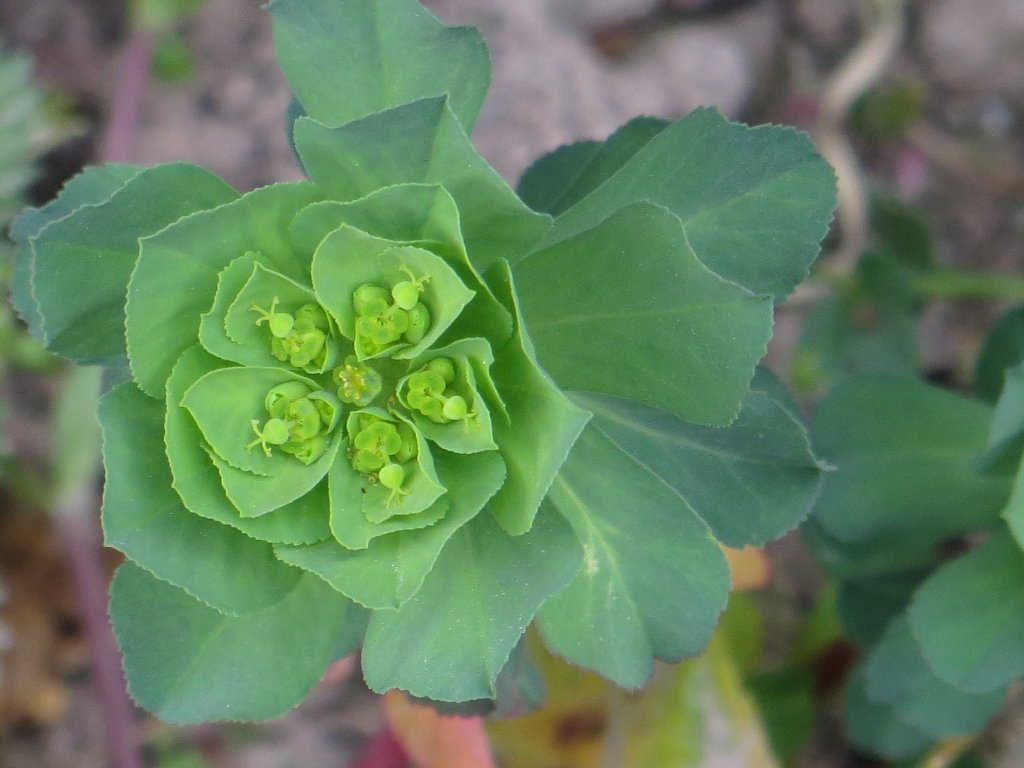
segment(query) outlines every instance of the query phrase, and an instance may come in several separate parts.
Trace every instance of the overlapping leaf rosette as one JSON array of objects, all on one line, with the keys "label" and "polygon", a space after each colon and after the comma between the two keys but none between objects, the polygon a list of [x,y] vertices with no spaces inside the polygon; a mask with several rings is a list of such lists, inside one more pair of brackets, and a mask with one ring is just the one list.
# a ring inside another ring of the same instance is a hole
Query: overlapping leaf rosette
[{"label": "overlapping leaf rosette", "polygon": [[367,684],[449,703],[495,698],[524,631],[535,618],[546,643],[561,656],[631,687],[643,684],[654,658],[675,659],[701,650],[726,599],[729,575],[719,544],[761,543],[792,526],[807,512],[820,474],[793,406],[777,382],[755,367],[771,334],[773,295],[789,292],[814,258],[831,209],[832,174],[801,135],[778,128],[749,130],[705,109],[675,123],[635,120],[605,142],[576,143],[540,160],[523,179],[518,197],[478,155],[467,137],[487,88],[488,53],[475,30],[445,27],[410,0],[279,0],[271,5],[278,56],[297,100],[291,138],[309,181],[274,185],[240,195],[201,168],[108,166],[84,171],[53,204],[21,217],[17,293],[22,314],[52,349],[81,362],[104,364],[125,377],[101,401],[106,479],[103,518],[106,541],[128,556],[113,582],[111,610],[135,698],[167,720],[268,717],[296,703],[333,660],[359,647]]}]

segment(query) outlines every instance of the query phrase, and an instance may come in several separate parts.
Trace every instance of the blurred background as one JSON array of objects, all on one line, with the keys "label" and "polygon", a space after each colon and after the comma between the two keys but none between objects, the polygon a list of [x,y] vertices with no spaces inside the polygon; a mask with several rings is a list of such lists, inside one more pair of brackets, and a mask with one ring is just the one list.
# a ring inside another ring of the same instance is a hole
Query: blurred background
[{"label": "blurred background", "polygon": [[[604,137],[637,113],[677,118],[699,105],[714,104],[734,120],[791,124],[810,132],[840,177],[840,210],[816,274],[778,309],[776,337],[767,360],[808,407],[841,375],[861,371],[921,374],[954,388],[966,388],[983,335],[1001,310],[1024,297],[1024,0],[426,0],[425,5],[446,22],[479,26],[492,49],[493,84],[473,138],[482,153],[512,185],[535,157],[569,141]],[[63,366],[36,347],[4,304],[0,309],[0,763],[1,768],[261,768],[404,765],[404,757],[366,752],[404,715],[385,710],[344,667],[336,668],[299,709],[269,724],[171,728],[107,700],[96,685],[111,674],[90,650],[90,632],[104,620],[104,582],[118,561],[115,553],[99,549],[94,444],[74,428],[74,383]],[[268,17],[252,0],[0,0],[0,222],[5,230],[21,206],[44,204],[85,164],[114,159],[142,164],[181,160],[207,166],[242,191],[300,175],[282,131],[289,92],[275,64]],[[795,534],[737,562],[738,583],[752,588],[738,596],[704,666],[685,666],[687,683],[640,705],[671,716],[663,728],[701,730],[706,749],[693,766],[883,766],[849,748],[839,724],[836,690],[855,651],[837,635],[828,583]],[[503,765],[554,768],[600,766],[601,745],[614,736],[599,683],[544,663],[552,706],[536,719],[492,727],[491,739]],[[991,765],[1024,766],[1020,693],[979,743]],[[90,509],[69,512],[54,501],[54,484],[69,474],[76,465]],[[110,756],[118,741],[138,744],[136,757]],[[3,242],[0,281],[9,279],[11,246]],[[483,766],[434,756],[417,764]]]}]

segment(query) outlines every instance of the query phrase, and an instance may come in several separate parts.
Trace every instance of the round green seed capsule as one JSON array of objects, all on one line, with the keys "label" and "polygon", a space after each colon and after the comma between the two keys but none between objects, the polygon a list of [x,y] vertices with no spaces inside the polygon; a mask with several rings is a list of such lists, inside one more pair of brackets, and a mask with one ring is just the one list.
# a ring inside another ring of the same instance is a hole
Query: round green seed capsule
[{"label": "round green seed capsule", "polygon": [[276,312],[276,307],[278,303],[278,297],[274,297],[271,302],[269,310],[265,310],[257,304],[253,303],[250,309],[258,313],[261,316],[254,322],[258,326],[266,322],[273,338],[285,338],[291,331],[295,322],[294,318],[291,314]]},{"label": "round green seed capsule", "polygon": [[450,384],[454,381],[456,373],[453,361],[449,358],[443,357],[438,357],[428,362],[426,366],[427,370],[432,371],[440,375],[446,384]]},{"label": "round green seed capsule", "polygon": [[468,408],[465,399],[459,395],[455,395],[447,399],[443,407],[443,415],[450,420],[460,420],[466,418],[468,412]]},{"label": "round green seed capsule", "polygon": [[379,314],[387,309],[389,297],[388,291],[381,287],[370,284],[365,284],[358,287],[353,294],[353,307],[358,315],[365,316]]},{"label": "round green seed capsule", "polygon": [[396,463],[388,463],[381,468],[378,473],[378,479],[381,485],[386,488],[394,490],[400,488],[405,479],[405,471],[403,467]]},{"label": "round green seed capsule", "polygon": [[403,310],[411,310],[419,301],[420,289],[412,282],[407,280],[398,283],[392,287],[391,294],[396,305]]},{"label": "round green seed capsule", "polygon": [[403,334],[404,340],[411,344],[417,344],[423,339],[430,327],[430,313],[426,306],[422,303],[418,303],[412,309],[408,311],[409,325],[407,329]]}]

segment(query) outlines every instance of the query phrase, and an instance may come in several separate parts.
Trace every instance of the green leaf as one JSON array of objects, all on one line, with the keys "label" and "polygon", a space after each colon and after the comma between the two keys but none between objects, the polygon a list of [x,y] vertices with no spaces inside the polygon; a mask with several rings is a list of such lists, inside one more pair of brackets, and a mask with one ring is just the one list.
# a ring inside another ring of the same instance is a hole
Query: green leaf
[{"label": "green leaf", "polygon": [[934,739],[899,716],[893,707],[872,701],[867,694],[863,661],[850,673],[844,694],[844,717],[849,739],[857,747],[893,760],[911,757],[922,752],[932,745]]},{"label": "green leaf", "polygon": [[986,338],[978,358],[975,370],[975,390],[980,398],[992,402],[997,400],[1003,388],[1005,372],[1024,361],[1024,306],[1009,310],[999,317],[993,325]]},{"label": "green leaf", "polygon": [[[257,306],[267,311],[274,302],[278,302],[276,311],[294,314],[301,307],[308,304],[316,304],[316,297],[310,288],[264,267],[257,263],[246,282],[238,292],[221,317],[228,338],[239,346],[256,348],[264,352],[264,365],[275,366],[287,366],[274,358],[271,349],[271,332],[265,323],[256,324],[261,315],[253,309]],[[322,366],[309,363],[304,369],[308,373],[319,374],[336,362],[337,348],[328,353]]]},{"label": "green leaf", "polygon": [[427,242],[440,245],[440,251],[446,255],[465,251],[459,220],[459,212],[450,194],[440,184],[400,184],[381,188],[351,202],[323,201],[309,205],[296,216],[291,225],[291,237],[296,250],[312,255],[325,237],[344,224],[381,239],[403,244],[418,244]]},{"label": "green leaf", "polygon": [[414,357],[432,345],[455,320],[474,295],[461,281],[454,271],[443,259],[421,248],[401,245],[374,237],[347,226],[342,226],[324,239],[314,255],[312,267],[314,289],[323,305],[334,317],[342,333],[354,339],[356,315],[352,299],[355,290],[364,283],[389,287],[409,277],[400,268],[408,266],[418,278],[430,276],[420,300],[430,312],[430,327],[420,342],[411,346],[399,343],[386,349],[394,350],[390,356],[404,359]]},{"label": "green leaf", "polygon": [[240,345],[228,336],[225,323],[225,318],[228,308],[252,276],[257,263],[258,254],[250,252],[236,258],[217,275],[217,288],[211,309],[201,316],[198,340],[206,351],[225,360],[245,365],[265,366],[279,364],[269,350],[269,343],[261,345]]},{"label": "green leaf", "polygon": [[986,450],[979,460],[979,468],[985,473],[1016,474],[1024,448],[1024,362],[1004,371],[1004,386],[996,404]]},{"label": "green leaf", "polygon": [[[457,391],[465,388],[467,396],[471,391],[473,397],[466,397],[469,407],[469,412],[477,416],[465,423],[456,421],[445,424],[437,424],[414,409],[409,409],[413,422],[420,434],[446,451],[465,454],[499,449],[493,438],[492,420],[489,408],[480,390],[494,393],[494,386],[488,371],[494,360],[489,343],[481,338],[464,338],[447,346],[431,349],[410,361],[410,370],[414,373],[421,370],[430,360],[442,357],[452,360],[456,373],[454,387]],[[397,390],[399,401],[408,408],[406,401],[407,390],[405,384],[409,377],[404,377],[399,382]],[[485,380],[478,383],[477,375]]]},{"label": "green leaf", "polygon": [[804,319],[790,369],[790,377],[796,390],[803,393],[820,394],[830,389],[844,376],[862,374],[916,376],[920,366],[917,338],[919,319],[916,313],[903,309],[881,308],[873,304],[836,297],[828,297],[817,303]]},{"label": "green leaf", "polygon": [[588,141],[562,147],[543,157],[527,170],[520,182],[517,190],[524,201],[536,210],[557,216],[587,196],[613,175],[651,140],[670,124],[665,120],[652,117],[637,117],[624,124],[604,142]]},{"label": "green leaf", "polygon": [[856,644],[866,648],[878,643],[887,626],[909,606],[914,591],[931,572],[932,568],[915,568],[907,571],[888,572],[883,575],[840,582],[838,586],[837,611],[845,634]]},{"label": "green leaf", "polygon": [[729,572],[722,552],[705,525],[681,499],[641,465],[624,455],[592,424],[584,431],[550,489],[549,498],[571,525],[584,549],[583,566],[567,589],[546,603],[539,614],[540,626],[547,647],[572,663],[596,671],[623,686],[638,688],[651,673],[653,658],[674,661],[703,649],[725,604],[730,586]]},{"label": "green leaf", "polygon": [[455,532],[476,515],[504,480],[504,468],[499,456],[493,453],[456,457],[443,453],[437,457],[438,474],[449,491],[450,508],[441,520],[422,530],[406,530],[375,538],[366,549],[349,550],[330,541],[307,547],[277,547],[276,552],[282,560],[315,573],[355,602],[372,609],[397,609],[417,592],[442,549]]},{"label": "green leaf", "polygon": [[[307,471],[321,470],[320,478],[327,470],[317,462],[307,467],[291,456],[279,450],[271,450],[271,455],[267,455],[257,446],[252,449],[247,448],[254,440],[253,419],[261,424],[269,418],[265,405],[265,399],[268,392],[275,387],[288,382],[300,382],[315,391],[319,388],[315,381],[281,368],[225,367],[213,371],[199,378],[185,393],[180,403],[191,413],[206,442],[217,455],[234,467],[257,475],[280,477],[282,472],[288,472],[292,478],[296,476],[295,464]],[[333,439],[340,440],[340,436],[336,434]]]},{"label": "green leaf", "polygon": [[20,245],[15,255],[10,289],[12,303],[35,337],[43,341],[42,320],[38,305],[32,291],[33,254],[28,239],[37,235],[47,225],[66,216],[79,207],[99,204],[105,201],[130,179],[143,170],[137,166],[117,164],[88,167],[68,181],[57,197],[43,207],[26,209],[11,225],[10,237]]},{"label": "green leaf", "polygon": [[126,288],[139,252],[138,240],[195,211],[221,204],[236,197],[236,193],[217,177],[198,167],[182,164],[169,164],[140,171],[103,202],[76,208],[72,214],[50,223],[30,240],[33,257],[31,282],[42,320],[42,333],[49,349],[82,363],[108,364],[123,358],[125,347],[124,313]]},{"label": "green leaf", "polygon": [[554,478],[591,414],[571,402],[539,366],[519,309],[508,263],[501,262],[487,275],[499,296],[515,313],[515,335],[497,354],[491,373],[505,404],[507,420],[497,417],[492,423],[494,434],[507,468],[507,480],[488,507],[503,529],[515,536],[529,530]]},{"label": "green leaf", "polygon": [[820,487],[822,470],[811,451],[809,439],[802,425],[778,402],[767,393],[754,390],[744,399],[739,417],[726,428],[706,428],[687,423],[667,413],[631,401],[590,394],[572,394],[573,401],[595,414],[591,424],[624,454],[631,457],[678,494],[683,503],[707,523],[716,537],[731,547],[763,544],[797,525],[808,513]]},{"label": "green leaf", "polygon": [[323,239],[343,223],[378,238],[408,245],[416,245],[442,257],[476,296],[462,311],[456,324],[449,332],[466,330],[461,335],[482,335],[494,344],[502,343],[510,337],[512,325],[509,313],[496,299],[490,289],[470,262],[462,236],[459,211],[451,195],[439,184],[401,184],[376,191],[360,199],[347,203],[327,201],[311,205],[297,215],[292,225],[292,237],[297,250],[312,254]]},{"label": "green leaf", "polygon": [[82,206],[97,205],[106,201],[121,187],[144,169],[139,166],[115,163],[111,163],[100,166],[88,166],[66,183],[58,196],[42,207],[25,209],[11,225],[10,236],[15,242],[22,242],[37,235],[47,225],[66,216]]},{"label": "green leaf", "polygon": [[1023,549],[1024,547],[1024,463],[1022,463],[1016,476],[1009,500],[1002,514],[1009,526],[1011,533]]},{"label": "green leaf", "polygon": [[241,614],[261,610],[285,597],[296,584],[302,572],[276,561],[271,545],[251,539],[233,528],[189,513],[173,489],[162,440],[163,404],[148,397],[130,383],[120,385],[102,397],[99,412],[103,430],[106,474],[102,517],[106,544],[119,550],[155,576],[176,585],[204,603],[226,613]]},{"label": "green leaf", "polygon": [[826,475],[816,509],[816,516],[832,536],[847,543],[885,536],[906,541],[923,538],[936,543],[943,538],[992,524],[1007,496],[1008,484],[1005,479],[981,477],[975,470],[973,461],[984,445],[991,416],[991,407],[938,389],[912,379],[888,377],[855,377],[842,382],[819,406],[814,423],[814,442],[818,455],[838,469]]},{"label": "green leaf", "polygon": [[593,228],[526,257],[513,268],[524,316],[540,362],[563,389],[597,392],[638,401],[700,424],[720,426],[734,420],[758,360],[763,357],[772,326],[771,298],[755,296],[709,272],[694,256],[677,218],[662,208],[644,203],[627,206]]},{"label": "green leaf", "polygon": [[328,517],[323,508],[310,503],[305,497],[293,503],[259,517],[241,517],[237,508],[228,500],[218,472],[210,456],[203,448],[204,440],[192,417],[184,408],[174,405],[180,402],[188,388],[202,376],[221,367],[222,362],[205,353],[200,347],[194,346],[181,355],[168,380],[166,402],[171,404],[165,415],[165,439],[174,487],[187,509],[195,514],[238,529],[257,540],[288,544],[306,544],[330,538]]},{"label": "green leaf", "polygon": [[700,108],[639,145],[628,161],[610,165],[614,172],[588,195],[563,213],[541,245],[548,246],[594,228],[622,207],[643,200],[666,207],[680,218],[696,256],[713,271],[758,293],[786,294],[805,277],[829,223],[834,202],[834,177],[830,168],[816,153],[806,135],[776,126],[749,127],[728,122],[718,111]]},{"label": "green leaf", "polygon": [[330,528],[335,540],[348,550],[365,550],[376,537],[397,532],[420,529],[434,524],[446,515],[449,505],[447,497],[442,495],[432,505],[418,513],[395,515],[376,523],[370,521],[363,511],[363,496],[367,487],[366,478],[355,471],[348,461],[337,461],[331,467],[328,473],[330,517]]},{"label": "green leaf", "polygon": [[538,608],[550,595],[564,588],[580,566],[580,551],[569,527],[556,515],[540,515],[530,533],[511,538],[487,515],[479,515],[452,536],[417,594],[396,611],[376,611],[368,627],[362,657],[364,675],[370,688],[380,693],[395,686],[416,696],[445,702],[495,698],[495,680]]},{"label": "green leaf", "polygon": [[101,460],[101,430],[96,413],[102,385],[103,371],[100,367],[75,367],[66,372],[60,381],[53,400],[49,439],[51,458],[49,497],[51,511],[56,514],[74,514],[83,507],[79,499],[91,497],[96,477],[99,473]]},{"label": "green leaf", "polygon": [[224,615],[129,563],[118,568],[111,589],[110,614],[122,652],[129,689],[136,701],[167,723],[199,722],[213,719],[260,720],[282,714],[301,700],[320,677],[333,656],[337,637],[347,617],[348,601],[315,576],[306,575],[284,599],[265,610],[237,617]]},{"label": "green leaf", "polygon": [[345,441],[337,434],[330,442],[326,452],[312,464],[306,466],[295,460],[289,462],[276,469],[274,475],[269,477],[258,475],[233,467],[209,449],[208,454],[219,472],[225,493],[230,501],[239,511],[242,517],[258,517],[275,511],[292,504],[311,504],[318,507],[323,515],[329,507],[326,483],[322,481]]},{"label": "green leaf", "polygon": [[[383,523],[395,517],[414,516],[427,510],[445,494],[446,489],[438,477],[432,455],[432,450],[421,433],[414,429],[412,422],[401,413],[395,413],[393,418],[413,428],[417,443],[417,455],[405,468],[409,474],[401,486],[405,493],[397,503],[391,502],[391,491],[381,484],[369,482],[367,476],[359,475],[361,512],[368,522],[374,525]],[[350,421],[349,434],[354,434]]]},{"label": "green leaf", "polygon": [[962,690],[979,693],[992,690],[1024,674],[1024,552],[1007,532],[999,532],[974,550],[937,570],[918,590],[909,611],[912,628],[932,669],[939,677]]},{"label": "green leaf", "polygon": [[930,670],[912,633],[908,619],[903,615],[889,625],[880,641],[867,658],[864,670],[867,696],[874,702],[893,707],[900,717],[919,730],[936,738],[967,734],[979,730],[1000,707],[1005,697],[1006,689],[1002,687],[980,694],[965,692],[939,678]]},{"label": "green leaf", "polygon": [[465,27],[446,27],[412,0],[276,0],[267,6],[274,19],[274,39],[278,60],[298,101],[309,115],[325,124],[340,125],[361,117],[424,98],[448,94],[455,114],[468,133],[472,127],[487,90],[491,67],[486,45],[477,29]]},{"label": "green leaf", "polygon": [[[288,233],[290,222],[298,211],[320,198],[320,192],[306,182],[274,185],[257,189],[226,205],[193,214],[156,234],[142,239],[138,262],[129,282],[126,321],[128,354],[136,382],[143,391],[154,397],[162,397],[165,382],[179,356],[197,342],[202,314],[210,309],[216,293],[219,272],[236,258],[250,252],[259,253],[260,263],[295,280],[309,283],[308,262],[293,252]],[[168,286],[187,286],[189,290],[168,290]]]},{"label": "green leaf", "polygon": [[513,258],[530,250],[550,227],[550,217],[531,211],[476,151],[445,99],[426,99],[365,118],[333,130],[306,117],[295,123],[295,144],[308,174],[333,199],[350,202],[389,185],[413,183],[438,183],[448,191],[459,207],[462,231],[471,261],[481,273],[498,258]]}]

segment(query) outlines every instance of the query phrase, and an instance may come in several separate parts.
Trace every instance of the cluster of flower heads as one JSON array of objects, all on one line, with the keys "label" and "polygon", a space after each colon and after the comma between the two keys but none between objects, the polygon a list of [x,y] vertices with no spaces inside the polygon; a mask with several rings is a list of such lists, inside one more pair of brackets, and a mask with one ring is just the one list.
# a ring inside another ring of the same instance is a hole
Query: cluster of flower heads
[{"label": "cluster of flower heads", "polygon": [[[421,343],[431,327],[430,310],[422,300],[431,280],[430,275],[417,275],[404,263],[399,269],[406,278],[387,286],[373,283],[362,284],[352,293],[352,307],[355,313],[353,352],[329,373],[334,390],[313,388],[300,381],[287,381],[268,390],[263,403],[269,419],[250,421],[256,438],[246,446],[248,452],[260,448],[268,458],[275,448],[308,465],[323,456],[342,419],[344,405],[354,406],[345,421],[344,434],[348,438],[347,457],[355,471],[388,491],[386,507],[398,506],[408,494],[406,483],[416,472],[421,449],[415,425],[418,418],[443,427],[460,423],[464,432],[481,428],[477,412],[471,405],[479,397],[469,361],[437,356],[403,375],[387,359],[390,354]],[[308,373],[324,372],[345,340],[335,333],[326,311],[310,302],[291,312],[279,310],[280,298],[272,296],[267,310],[254,301],[250,309],[258,314],[255,325],[268,327],[272,356]]]}]

